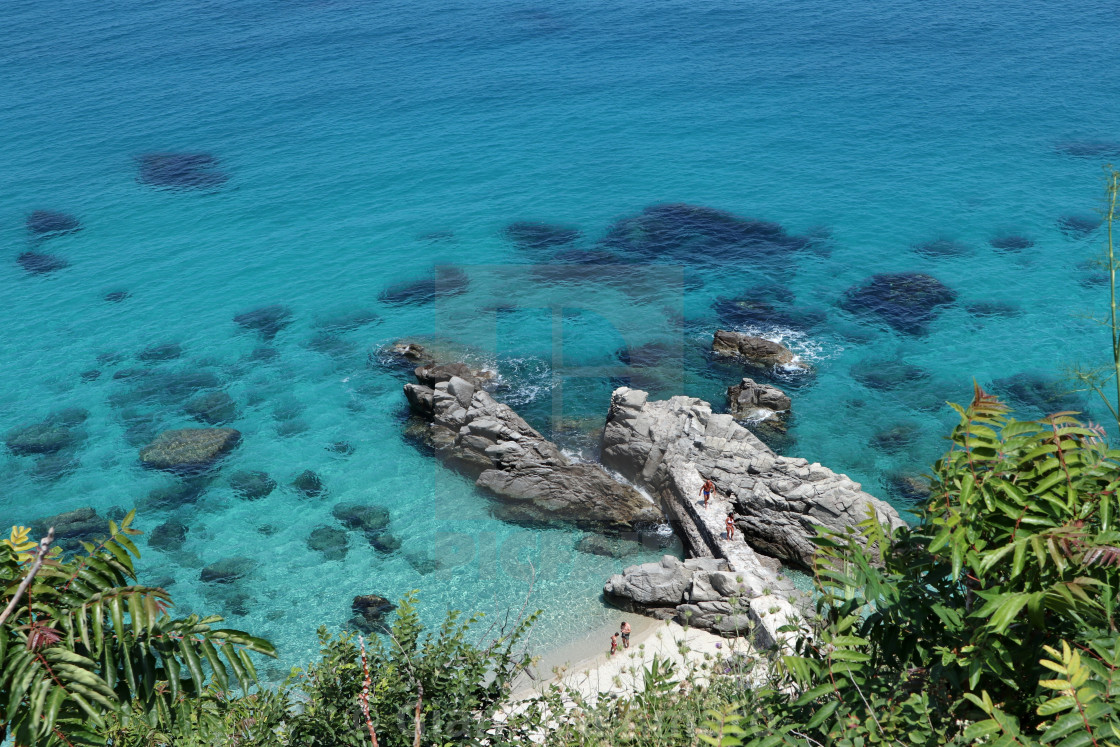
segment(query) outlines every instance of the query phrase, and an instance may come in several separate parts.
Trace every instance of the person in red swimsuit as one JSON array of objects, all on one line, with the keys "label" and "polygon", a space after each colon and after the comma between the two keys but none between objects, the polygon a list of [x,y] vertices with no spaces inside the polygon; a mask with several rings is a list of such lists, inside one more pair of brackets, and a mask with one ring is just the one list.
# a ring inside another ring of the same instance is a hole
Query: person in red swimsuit
[{"label": "person in red swimsuit", "polygon": [[727,539],[729,540],[733,539],[735,527],[733,513],[728,513],[726,520],[726,531]]},{"label": "person in red swimsuit", "polygon": [[612,634],[610,641],[610,654],[613,656],[617,652],[618,646],[618,632]]},{"label": "person in red swimsuit", "polygon": [[703,484],[700,490],[700,494],[703,498],[705,508],[707,508],[710,496],[715,489],[714,483],[708,478]]}]

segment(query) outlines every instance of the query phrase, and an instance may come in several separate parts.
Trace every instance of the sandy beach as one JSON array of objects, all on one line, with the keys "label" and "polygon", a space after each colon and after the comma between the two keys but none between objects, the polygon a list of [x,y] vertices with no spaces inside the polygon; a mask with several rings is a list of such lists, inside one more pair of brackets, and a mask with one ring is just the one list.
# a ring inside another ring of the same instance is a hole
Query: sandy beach
[{"label": "sandy beach", "polygon": [[[514,701],[530,698],[555,684],[571,689],[590,699],[605,695],[623,695],[635,692],[643,687],[644,671],[656,657],[677,664],[679,671],[686,671],[688,663],[698,663],[707,659],[750,650],[750,643],[744,638],[728,639],[696,628],[686,628],[671,621],[660,621],[632,614],[619,613],[619,622],[593,630],[584,638],[541,656],[529,674],[522,677],[514,686]],[[613,657],[609,652],[609,638],[623,619],[629,621],[633,630],[629,649],[621,649]]]}]

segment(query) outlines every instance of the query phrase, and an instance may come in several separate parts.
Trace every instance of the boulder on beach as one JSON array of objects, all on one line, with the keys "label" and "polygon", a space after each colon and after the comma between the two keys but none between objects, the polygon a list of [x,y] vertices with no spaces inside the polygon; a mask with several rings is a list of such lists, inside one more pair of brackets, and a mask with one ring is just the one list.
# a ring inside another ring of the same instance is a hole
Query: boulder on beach
[{"label": "boulder on beach", "polygon": [[29,214],[26,220],[26,228],[33,236],[41,238],[77,231],[81,226],[79,219],[73,215],[62,212],[49,210],[36,210]]},{"label": "boulder on beach", "polygon": [[233,321],[245,330],[255,332],[266,341],[271,340],[281,331],[289,325],[293,314],[290,308],[281,304],[274,304],[243,312],[234,316]]},{"label": "boulder on beach", "polygon": [[230,428],[188,428],[164,431],[150,444],[140,450],[140,460],[146,467],[174,471],[193,471],[207,469],[222,456],[236,446],[241,437],[241,432]]},{"label": "boulder on beach", "polygon": [[207,583],[230,583],[240,579],[252,572],[258,563],[254,560],[243,556],[237,556],[218,561],[203,568],[200,573],[200,580]]},{"label": "boulder on beach", "polygon": [[713,336],[712,351],[718,355],[736,357],[756,366],[768,368],[807,368],[792,351],[777,342],[733,331],[717,330]]}]

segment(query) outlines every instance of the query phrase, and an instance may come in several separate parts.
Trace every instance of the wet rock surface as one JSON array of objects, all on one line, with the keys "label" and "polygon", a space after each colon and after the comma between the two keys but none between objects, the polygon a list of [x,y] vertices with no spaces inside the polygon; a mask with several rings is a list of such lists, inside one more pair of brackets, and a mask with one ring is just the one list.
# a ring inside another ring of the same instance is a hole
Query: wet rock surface
[{"label": "wet rock surface", "polygon": [[433,386],[407,384],[404,391],[414,413],[423,419],[421,438],[443,461],[476,478],[476,484],[502,501],[500,516],[512,520],[531,522],[567,522],[604,527],[630,527],[638,523],[660,520],[661,512],[634,489],[615,480],[597,465],[572,461],[507,406],[495,401],[488,393],[456,375]]},{"label": "wet rock surface", "polygon": [[235,447],[241,438],[240,432],[230,428],[191,428],[164,431],[152,443],[140,450],[140,461],[147,467],[175,471],[191,472],[209,468],[223,455]]},{"label": "wet rock surface", "polygon": [[788,414],[792,406],[791,398],[777,387],[756,382],[752,379],[744,377],[741,382],[728,388],[727,392],[729,412],[737,419],[757,421],[776,417],[780,414]]},{"label": "wet rock surface", "polygon": [[714,354],[738,358],[755,366],[767,368],[784,367],[802,367],[794,353],[779,343],[762,338],[728,330],[716,330],[711,348]]}]

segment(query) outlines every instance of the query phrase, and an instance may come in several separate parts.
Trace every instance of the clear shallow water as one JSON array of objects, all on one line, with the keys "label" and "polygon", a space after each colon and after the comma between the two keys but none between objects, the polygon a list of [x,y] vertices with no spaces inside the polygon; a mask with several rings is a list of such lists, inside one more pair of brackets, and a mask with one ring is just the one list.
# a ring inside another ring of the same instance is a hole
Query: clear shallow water
[{"label": "clear shallow water", "polygon": [[[968,399],[970,383],[1103,359],[1104,332],[1078,315],[1104,309],[1105,296],[1080,264],[1100,250],[1100,233],[1071,239],[1056,219],[1098,207],[1103,157],[1073,158],[1059,147],[1069,141],[1120,141],[1119,13],[1110,3],[966,3],[949,10],[911,1],[893,4],[800,2],[772,6],[576,2],[553,7],[526,3],[153,3],[137,6],[69,0],[48,10],[41,3],[9,2],[0,28],[2,157],[0,423],[5,431],[67,406],[90,410],[74,468],[54,477],[28,456],[0,455],[0,512],[14,522],[81,506],[131,506],[174,478],[142,470],[125,429],[149,412],[151,429],[191,425],[176,400],[123,402],[132,385],[112,376],[148,345],[177,341],[185,353],[167,369],[210,372],[237,402],[243,442],[222,469],[265,469],[284,486],[306,468],[322,474],[328,496],[306,501],[285,486],[258,503],[236,499],[221,475],[193,506],[140,512],[147,530],[175,515],[191,527],[181,554],[145,551],[145,573],[176,578],[174,594],[185,609],[233,609],[237,587],[208,590],[196,582],[199,564],[238,554],[258,558],[245,614],[232,622],[275,638],[289,664],[311,655],[316,625],[342,623],[354,593],[399,594],[418,587],[433,622],[446,608],[519,609],[534,574],[532,607],[542,606],[541,641],[573,636],[603,613],[596,598],[604,577],[624,564],[571,551],[576,532],[519,528],[492,519],[486,499],[402,440],[400,377],[367,361],[370,349],[403,336],[435,333],[476,347],[509,384],[500,394],[546,432],[555,414],[571,449],[592,445],[609,397],[616,349],[658,341],[672,351],[651,382],[657,394],[687,393],[719,404],[739,369],[708,364],[701,352],[719,321],[711,303],[761,285],[789,289],[793,306],[821,310],[824,322],[795,336],[786,324],[775,330],[817,367],[814,377],[787,382],[796,400],[792,452],[824,463],[888,497],[888,475],[921,469],[938,454],[952,417],[941,401]],[[575,226],[583,235],[574,247],[592,250],[614,220],[666,201],[700,204],[780,223],[791,233],[829,236],[776,271],[746,261],[672,260],[630,269],[625,281],[595,270],[581,279],[528,268],[552,253],[521,250],[502,235],[511,220],[536,220]],[[919,337],[838,308],[844,290],[875,272],[930,271],[960,296]],[[324,561],[305,541],[338,501],[386,504],[406,551],[459,542],[448,568],[423,577],[399,554],[382,556],[353,536],[345,561]],[[212,153],[230,179],[217,190],[160,191],[138,182],[136,155],[175,151]],[[377,300],[383,289],[437,265],[460,265],[472,279],[467,292],[427,305],[389,306]],[[37,208],[73,213],[83,229],[39,242],[36,250],[67,258],[71,267],[48,275],[28,275],[14,259],[32,245],[23,220]],[[235,313],[273,302],[291,306],[293,323],[276,336],[270,362],[249,360],[262,341],[232,324]],[[929,377],[893,392],[868,388],[850,375],[862,361],[897,358],[924,368]],[[318,318],[356,309],[376,310],[382,323],[341,334],[333,356],[308,348]],[[891,451],[870,446],[874,435],[903,422],[919,434]],[[912,247],[943,236],[966,245],[955,256],[925,257]],[[1035,245],[1017,252],[994,251],[986,242],[1004,231],[1029,236]],[[1012,313],[981,316],[965,308],[978,300],[1010,303]],[[557,364],[585,367],[555,392],[552,371]],[[346,459],[324,448],[339,439],[356,446]],[[102,300],[114,289],[132,294],[120,304]]]}]

